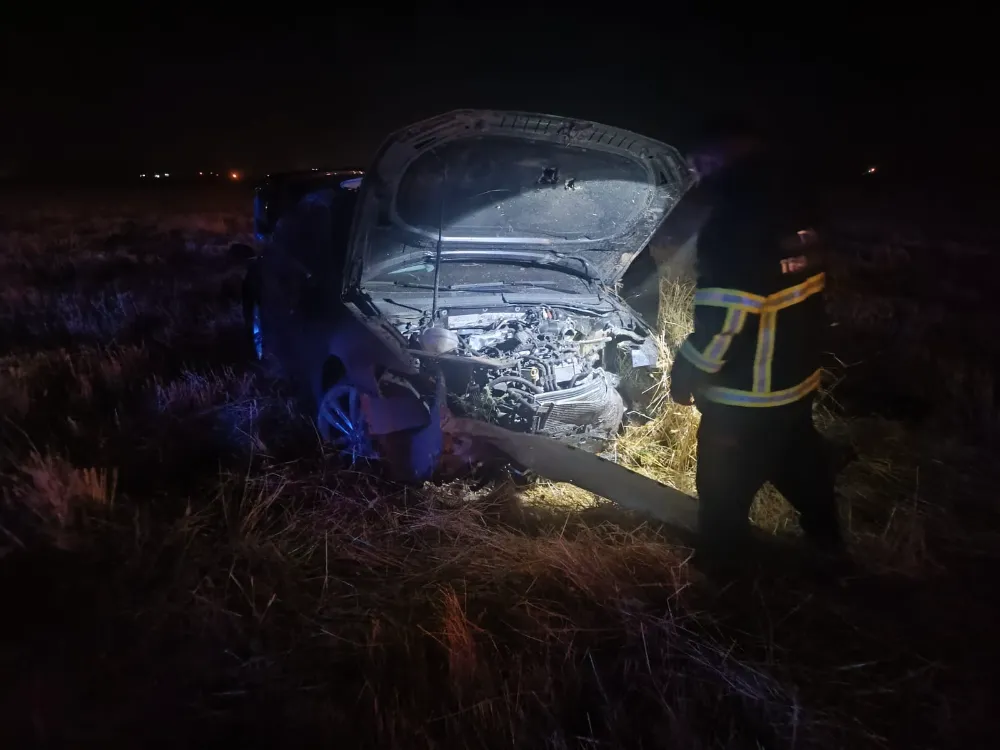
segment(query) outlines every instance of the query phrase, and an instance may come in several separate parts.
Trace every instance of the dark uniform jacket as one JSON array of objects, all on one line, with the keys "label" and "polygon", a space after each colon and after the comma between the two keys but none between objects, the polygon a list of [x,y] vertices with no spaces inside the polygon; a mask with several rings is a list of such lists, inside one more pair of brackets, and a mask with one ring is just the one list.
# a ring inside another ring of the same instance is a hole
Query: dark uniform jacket
[{"label": "dark uniform jacket", "polygon": [[694,330],[678,352],[701,372],[695,399],[738,407],[778,407],[798,402],[817,389],[820,379],[820,362],[825,329],[823,295],[825,281],[814,230],[816,219],[809,191],[799,189],[788,172],[758,158],[736,166],[718,180],[712,212],[701,231],[697,244],[698,282],[695,298]]}]

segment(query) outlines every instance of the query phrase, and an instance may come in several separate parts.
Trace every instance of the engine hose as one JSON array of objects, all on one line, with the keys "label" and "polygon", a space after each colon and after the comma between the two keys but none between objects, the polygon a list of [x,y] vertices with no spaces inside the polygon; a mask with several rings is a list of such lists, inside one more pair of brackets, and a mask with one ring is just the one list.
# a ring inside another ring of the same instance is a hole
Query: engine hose
[{"label": "engine hose", "polygon": [[535,357],[527,357],[523,359],[527,363],[532,363],[537,365],[541,370],[543,374],[545,387],[550,390],[555,390],[556,388],[554,369],[552,365],[543,361],[542,359]]},{"label": "engine hose", "polygon": [[516,383],[525,387],[534,393],[542,393],[544,389],[535,385],[528,380],[527,379],[516,376],[507,375],[498,377],[488,382],[485,386],[488,388],[492,387],[499,383]]},{"label": "engine hose", "polygon": [[614,336],[628,338],[632,340],[633,342],[641,344],[645,341],[646,337],[624,328],[615,327],[609,332]]},{"label": "engine hose", "polygon": [[557,388],[555,369],[555,365],[548,361],[539,359],[547,375],[548,379],[547,387],[551,390],[556,390]]},{"label": "engine hose", "polygon": [[514,389],[507,391],[506,395],[510,396],[514,401],[518,403],[528,411],[533,416],[538,413],[540,406],[529,399],[528,395],[519,391]]}]

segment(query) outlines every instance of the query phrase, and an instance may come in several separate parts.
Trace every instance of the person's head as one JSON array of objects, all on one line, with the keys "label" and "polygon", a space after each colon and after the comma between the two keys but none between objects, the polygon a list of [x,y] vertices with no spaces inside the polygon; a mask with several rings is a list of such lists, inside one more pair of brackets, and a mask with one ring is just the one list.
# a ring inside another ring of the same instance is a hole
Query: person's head
[{"label": "person's head", "polygon": [[724,171],[734,164],[751,155],[765,149],[765,139],[761,131],[745,118],[735,115],[726,115],[713,118],[704,123],[698,132],[693,146],[688,153],[688,161],[699,180],[707,179]]}]

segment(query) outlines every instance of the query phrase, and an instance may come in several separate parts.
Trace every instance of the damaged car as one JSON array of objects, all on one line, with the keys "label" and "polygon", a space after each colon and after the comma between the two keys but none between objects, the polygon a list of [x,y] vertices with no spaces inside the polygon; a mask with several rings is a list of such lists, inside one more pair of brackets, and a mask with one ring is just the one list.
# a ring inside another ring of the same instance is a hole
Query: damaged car
[{"label": "damaged car", "polygon": [[630,403],[621,378],[630,369],[655,367],[658,352],[649,326],[615,294],[621,277],[692,183],[690,172],[677,149],[640,135],[587,121],[518,112],[461,110],[413,125],[389,136],[366,171],[314,171],[270,177],[255,190],[256,240],[242,292],[247,331],[255,356],[275,364],[312,402],[321,436],[350,456],[383,459],[398,475],[419,479],[460,473],[483,459],[467,430],[448,429],[453,424],[489,424],[516,434],[544,436],[593,453],[618,433]]}]

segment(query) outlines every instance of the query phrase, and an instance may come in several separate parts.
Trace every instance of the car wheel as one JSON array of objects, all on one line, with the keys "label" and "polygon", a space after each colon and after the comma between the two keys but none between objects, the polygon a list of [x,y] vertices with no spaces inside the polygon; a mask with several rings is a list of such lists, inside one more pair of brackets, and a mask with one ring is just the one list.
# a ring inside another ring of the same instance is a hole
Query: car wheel
[{"label": "car wheel", "polygon": [[362,409],[360,392],[354,387],[346,384],[339,384],[333,386],[326,391],[320,401],[316,420],[318,429],[322,438],[337,450],[355,460],[359,458],[371,459],[376,456]]}]

